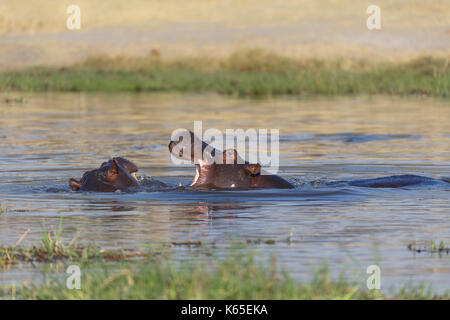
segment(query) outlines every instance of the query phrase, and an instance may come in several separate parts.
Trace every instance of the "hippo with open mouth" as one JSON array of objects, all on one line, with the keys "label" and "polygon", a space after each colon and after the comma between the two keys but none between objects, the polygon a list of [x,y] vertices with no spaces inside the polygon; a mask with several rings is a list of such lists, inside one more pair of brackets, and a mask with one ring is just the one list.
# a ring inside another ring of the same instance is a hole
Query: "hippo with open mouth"
[{"label": "hippo with open mouth", "polygon": [[[193,161],[196,165],[196,174],[190,186],[209,189],[250,189],[267,188],[290,189],[295,188],[292,184],[277,175],[269,174],[263,171],[260,164],[252,164],[240,158],[236,150],[229,149],[222,152],[196,137],[190,130],[188,135],[178,137],[179,141],[170,141],[169,148],[172,155],[178,158]],[[114,192],[118,190],[125,192],[136,188],[148,186],[149,182],[152,187],[168,187],[165,183],[150,178],[146,186],[145,180],[139,182],[136,176],[137,166],[129,160],[119,157],[115,157],[101,164],[100,168],[85,172],[80,180],[73,178],[69,180],[69,185],[72,190],[106,192]],[[423,184],[450,182],[450,178],[436,179],[413,175],[400,175],[370,179],[347,181],[349,185],[358,187],[379,188],[397,188]],[[216,153],[222,157],[222,163],[211,162],[204,158],[206,148],[210,156],[215,157]],[[201,155],[197,156],[194,151],[196,143],[201,146]],[[183,141],[183,137],[187,137],[187,141]],[[190,154],[184,150],[191,150]]]},{"label": "hippo with open mouth", "polygon": [[135,174],[138,170],[137,166],[132,162],[124,158],[119,157],[115,157],[107,162],[102,163],[100,168],[85,172],[80,180],[72,178],[69,181],[69,185],[72,190],[76,191],[80,190],[85,191],[110,192],[114,192],[118,190],[123,191],[127,191],[131,188],[141,186]]},{"label": "hippo with open mouth", "polygon": [[[295,186],[279,176],[263,172],[259,163],[252,164],[239,158],[236,150],[232,149],[225,150],[222,154],[223,159],[222,163],[211,162],[204,160],[204,152],[207,147],[210,155],[214,157],[216,153],[220,151],[196,137],[193,132],[189,131],[189,135],[180,136],[178,141],[170,141],[169,145],[169,149],[172,155],[179,159],[183,159],[191,161],[196,164],[196,174],[190,186],[211,189],[243,189],[266,188],[291,189]],[[201,146],[201,155],[196,157],[194,150],[196,143]],[[183,137],[188,137],[190,134],[190,138],[183,142]],[[191,150],[190,154],[184,150]]]}]

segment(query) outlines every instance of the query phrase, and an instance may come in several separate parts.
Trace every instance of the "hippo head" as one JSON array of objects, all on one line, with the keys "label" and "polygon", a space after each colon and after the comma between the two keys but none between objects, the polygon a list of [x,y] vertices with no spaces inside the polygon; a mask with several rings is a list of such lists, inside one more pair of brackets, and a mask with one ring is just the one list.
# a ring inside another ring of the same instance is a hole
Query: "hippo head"
[{"label": "hippo head", "polygon": [[190,186],[219,189],[227,189],[231,188],[240,189],[258,188],[258,183],[261,173],[261,168],[260,164],[251,164],[247,162],[238,162],[239,158],[236,150],[232,149],[227,149],[222,154],[222,159],[221,163],[214,162],[210,163],[199,158],[196,164],[196,174]]},{"label": "hippo head", "polygon": [[[189,160],[195,163],[196,167],[196,174],[190,186],[217,189],[239,189],[262,188],[292,188],[293,186],[288,182],[280,177],[275,175],[266,174],[262,171],[260,163],[252,164],[240,158],[235,149],[228,149],[222,152],[194,136],[190,130],[188,134],[180,136],[178,141],[170,141],[169,145],[169,149],[172,155],[180,159]],[[196,153],[194,151],[196,146],[201,146],[201,150]],[[220,163],[212,159],[221,159]]]},{"label": "hippo head", "polygon": [[137,166],[132,162],[124,158],[116,157],[102,164],[100,168],[85,172],[80,180],[72,179],[69,180],[69,185],[73,191],[81,190],[86,191],[111,192],[115,192],[117,190],[125,191],[132,187],[137,187],[140,185],[135,175],[138,170]]}]

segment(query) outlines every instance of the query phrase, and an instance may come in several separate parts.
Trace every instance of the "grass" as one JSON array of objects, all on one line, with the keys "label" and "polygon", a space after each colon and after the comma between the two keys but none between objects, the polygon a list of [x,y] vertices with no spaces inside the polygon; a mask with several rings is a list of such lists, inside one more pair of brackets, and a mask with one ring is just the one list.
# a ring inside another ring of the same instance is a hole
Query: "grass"
[{"label": "grass", "polygon": [[[77,245],[72,241],[66,245],[62,239],[62,224],[60,219],[60,225],[51,233],[44,228],[42,238],[37,246],[25,247],[20,245],[27,234],[29,229],[18,239],[14,246],[0,248],[0,266],[6,266],[8,270],[14,265],[22,262],[31,264],[40,263],[50,267],[41,269],[45,279],[37,282],[25,282],[18,286],[14,284],[0,286],[0,299],[176,299],[345,299],[450,299],[450,293],[436,294],[424,285],[416,286],[409,284],[390,292],[365,289],[365,278],[357,282],[348,280],[342,275],[333,279],[328,268],[322,268],[314,273],[311,281],[301,283],[279,267],[275,256],[266,260],[259,259],[247,245],[254,245],[254,242],[237,242],[229,251],[226,257],[218,258],[215,253],[215,246],[201,248],[202,242],[176,242],[160,245],[148,245],[148,251],[132,250],[103,250],[93,245]],[[165,249],[166,245],[198,247],[197,253],[205,258],[182,262],[176,261]],[[67,274],[63,274],[58,266],[78,265],[81,269],[81,290],[69,290],[66,286]]]},{"label": "grass", "polygon": [[[128,261],[152,256],[163,255],[167,253],[166,249],[170,247],[181,247],[196,248],[203,247],[206,251],[208,247],[215,248],[215,243],[203,243],[200,241],[190,241],[151,244],[141,245],[148,250],[126,249],[103,249],[91,244],[79,244],[75,242],[76,238],[72,239],[69,243],[64,243],[62,236],[63,232],[62,221],[62,217],[56,229],[52,231],[48,231],[43,225],[42,230],[42,238],[37,245],[30,247],[20,245],[30,230],[25,231],[22,236],[18,239],[14,245],[0,247],[0,267],[10,265],[14,265],[20,263],[42,263],[62,261],[67,261],[87,263],[92,260],[97,261]],[[273,244],[276,242],[270,239],[264,242],[260,239],[255,240],[247,240],[245,244]],[[236,244],[243,245],[245,242],[236,242]]]},{"label": "grass", "polygon": [[[317,271],[311,281],[303,283],[295,280],[288,274],[279,270],[275,257],[266,262],[257,262],[254,255],[233,250],[225,259],[216,259],[209,263],[208,268],[203,264],[194,262],[176,263],[166,256],[153,256],[141,262],[110,266],[99,264],[91,265],[87,271],[82,268],[81,290],[67,290],[64,277],[52,276],[42,283],[36,284],[26,283],[18,288],[3,286],[3,297],[27,299],[381,299],[387,297],[378,290],[371,291],[363,289],[358,283],[348,281],[343,277],[333,280],[327,268]],[[424,286],[405,286],[388,298],[398,299],[438,299],[449,298],[447,294],[437,296]]]},{"label": "grass", "polygon": [[0,267],[14,265],[21,263],[51,263],[59,261],[70,261],[74,262],[87,263],[92,260],[99,261],[128,261],[137,258],[142,258],[151,255],[157,255],[163,253],[161,250],[147,250],[147,251],[128,249],[111,249],[105,250],[91,244],[76,244],[74,238],[70,243],[65,244],[62,239],[62,219],[56,230],[50,232],[43,228],[43,236],[38,245],[27,247],[20,245],[30,230],[27,230],[16,242],[13,246],[4,246],[0,247]]},{"label": "grass", "polygon": [[92,245],[75,245],[70,247],[56,247],[53,251],[43,247],[37,247],[35,246],[30,248],[24,247],[4,247],[0,248],[0,267],[7,265],[19,264],[19,262],[32,263],[41,263],[48,262],[50,263],[62,260],[68,260],[74,262],[82,262],[84,263],[90,260],[100,259],[106,261],[123,261],[147,256],[150,253],[138,250],[122,249],[112,250],[104,250]]},{"label": "grass", "polygon": [[415,253],[437,253],[440,255],[444,254],[444,253],[448,255],[450,253],[450,249],[449,247],[445,245],[444,241],[440,241],[438,244],[434,241],[432,239],[432,241],[421,243],[414,241],[408,244],[407,249]]},{"label": "grass", "polygon": [[186,58],[167,61],[160,58],[157,53],[145,58],[111,57],[102,56],[92,57],[81,63],[68,67],[61,68],[41,67],[29,68],[17,71],[7,71],[0,73],[0,91],[95,91],[118,92],[147,92],[164,91],[187,92],[216,92],[224,94],[253,95],[291,94],[310,95],[388,94],[406,95],[417,94],[448,98],[450,94],[450,67],[448,58],[423,57],[402,63],[380,63],[349,59],[332,60],[298,59],[285,57],[261,50],[256,49],[237,52],[227,58]]},{"label": "grass", "polygon": [[24,97],[20,96],[18,97],[5,97],[3,100],[4,103],[9,104],[13,103],[17,104],[21,104],[26,102],[25,101]]}]

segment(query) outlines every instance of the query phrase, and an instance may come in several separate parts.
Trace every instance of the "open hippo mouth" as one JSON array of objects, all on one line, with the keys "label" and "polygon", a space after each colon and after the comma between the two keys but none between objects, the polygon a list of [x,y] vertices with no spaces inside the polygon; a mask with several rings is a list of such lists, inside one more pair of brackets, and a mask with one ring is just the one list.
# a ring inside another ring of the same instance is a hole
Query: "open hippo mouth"
[{"label": "open hippo mouth", "polygon": [[[178,137],[178,141],[170,141],[169,145],[169,149],[173,157],[183,160],[187,160],[194,163],[196,168],[196,174],[190,186],[214,189],[240,189],[263,188],[294,188],[291,184],[279,176],[263,173],[259,163],[252,164],[240,158],[235,149],[228,149],[222,152],[196,137],[191,131],[186,131]],[[220,159],[220,163],[214,161]]]},{"label": "open hippo mouth", "polygon": [[201,182],[200,183],[201,177],[204,181],[204,177],[211,175],[213,170],[213,167],[205,162],[201,160],[200,159],[196,165],[195,163],[195,168],[196,170],[195,175],[192,182],[191,182],[190,186],[192,186],[200,184]]},{"label": "open hippo mouth", "polygon": [[116,157],[102,164],[100,168],[85,172],[80,180],[74,179],[73,178],[69,180],[69,185],[72,190],[76,191],[80,190],[85,191],[113,192],[118,190],[125,191],[132,187],[139,187],[140,184],[136,176],[138,169],[134,163],[124,158]]}]

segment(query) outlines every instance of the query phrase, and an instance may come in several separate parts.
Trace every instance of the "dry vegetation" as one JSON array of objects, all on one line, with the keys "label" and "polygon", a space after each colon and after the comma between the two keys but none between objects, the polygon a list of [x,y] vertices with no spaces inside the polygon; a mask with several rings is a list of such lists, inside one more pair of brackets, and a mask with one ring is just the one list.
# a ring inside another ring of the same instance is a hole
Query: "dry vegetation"
[{"label": "dry vegetation", "polygon": [[89,56],[103,54],[123,55],[133,57],[145,57],[154,49],[159,50],[164,59],[195,57],[225,58],[239,49],[260,48],[297,59],[318,58],[325,60],[329,58],[352,58],[383,61],[402,62],[421,55],[446,56],[450,55],[450,11],[446,0],[388,0],[378,3],[382,8],[382,30],[374,32],[368,31],[365,24],[367,3],[347,0],[296,1],[268,0],[229,1],[177,0],[162,1],[154,0],[120,0],[96,1],[80,0],[76,2],[81,8],[82,29],[78,31],[70,31],[66,29],[67,6],[74,2],[69,0],[31,2],[26,0],[1,0],[0,5],[0,70],[18,69],[30,66],[67,66],[85,59]]},{"label": "dry vegetation", "polygon": [[[231,0],[226,2],[215,0],[211,1],[197,0],[186,1],[178,0],[161,1],[157,0],[115,0],[101,1],[79,0],[75,3],[82,7],[83,21],[83,27],[87,29],[96,27],[132,24],[150,26],[158,24],[176,22],[190,22],[221,23],[245,28],[255,26],[260,26],[278,24],[291,24],[301,20],[316,21],[334,19],[343,24],[349,24],[351,19],[359,20],[367,7],[367,3],[348,0],[323,0],[319,1],[299,0],[295,1],[269,0],[249,0],[245,1]],[[0,4],[0,33],[19,32],[41,33],[46,32],[61,32],[66,31],[65,26],[66,8],[75,2],[70,0],[43,0],[33,3],[27,0],[3,0]],[[379,4],[383,9],[383,20],[387,28],[446,26],[450,25],[450,14],[447,1],[443,0],[386,0]]]}]

